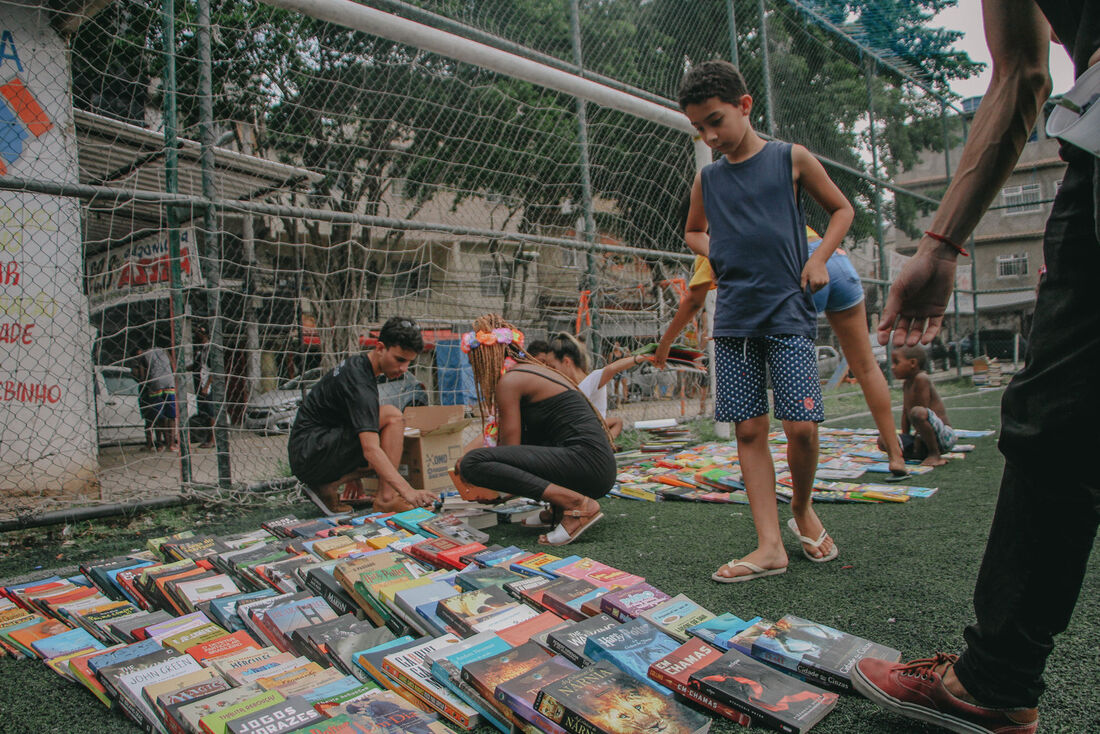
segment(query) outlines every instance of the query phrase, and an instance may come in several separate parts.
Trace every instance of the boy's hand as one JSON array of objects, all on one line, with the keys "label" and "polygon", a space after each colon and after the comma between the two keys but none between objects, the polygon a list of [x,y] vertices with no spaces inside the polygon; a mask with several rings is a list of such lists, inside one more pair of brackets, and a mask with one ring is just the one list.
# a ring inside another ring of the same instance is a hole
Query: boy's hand
[{"label": "boy's hand", "polygon": [[804,291],[809,286],[812,293],[815,293],[825,287],[829,282],[829,277],[827,268],[825,264],[817,262],[813,257],[806,262],[801,275],[801,287]]},{"label": "boy's hand", "polygon": [[893,346],[928,344],[940,330],[944,314],[953,289],[957,253],[943,254],[944,249],[921,248],[906,264],[890,288],[881,320],[877,327],[878,341],[885,346],[893,330]]},{"label": "boy's hand", "polygon": [[655,367],[659,369],[663,369],[666,367],[667,359],[669,355],[671,347],[671,342],[666,343],[663,339],[659,344],[655,352],[652,356],[652,361]]}]

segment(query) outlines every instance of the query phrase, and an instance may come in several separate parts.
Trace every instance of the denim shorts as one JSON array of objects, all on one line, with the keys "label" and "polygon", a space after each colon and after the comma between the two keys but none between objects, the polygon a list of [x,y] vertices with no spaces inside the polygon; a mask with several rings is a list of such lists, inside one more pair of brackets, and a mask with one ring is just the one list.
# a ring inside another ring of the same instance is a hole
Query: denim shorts
[{"label": "denim shorts", "polygon": [[768,414],[767,378],[770,373],[773,390],[774,416],[781,421],[824,421],[823,401],[813,340],[805,336],[793,335],[770,335],[754,337],[714,337],[716,368],[716,397],[715,420],[721,422],[737,422]]},{"label": "denim shorts", "polygon": [[[856,305],[864,300],[864,291],[858,274],[847,255],[837,249],[828,259],[827,264],[829,283],[819,291],[813,294],[814,305],[818,313],[843,311]],[[812,254],[820,244],[820,240],[809,243],[809,253]]]}]

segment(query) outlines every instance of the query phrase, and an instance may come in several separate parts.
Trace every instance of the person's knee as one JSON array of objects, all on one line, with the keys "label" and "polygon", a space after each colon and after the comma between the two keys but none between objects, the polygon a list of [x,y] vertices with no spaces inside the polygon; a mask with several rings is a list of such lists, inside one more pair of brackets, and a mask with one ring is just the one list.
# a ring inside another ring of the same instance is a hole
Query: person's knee
[{"label": "person's knee", "polygon": [[784,424],[784,430],[789,443],[798,445],[801,447],[807,447],[811,446],[816,442],[817,436],[817,424],[810,421],[797,421]]},{"label": "person's knee", "polygon": [[756,443],[767,440],[769,424],[767,416],[763,416],[764,420],[757,418],[737,422],[735,426],[735,435],[739,444],[749,444]]},{"label": "person's knee", "polygon": [[923,423],[927,422],[928,412],[926,408],[919,406],[915,406],[910,409],[909,414],[910,421],[914,423]]},{"label": "person's knee", "polygon": [[403,432],[405,425],[405,420],[401,411],[394,406],[390,405],[381,405],[379,411],[379,424],[380,430],[393,426],[400,427]]}]

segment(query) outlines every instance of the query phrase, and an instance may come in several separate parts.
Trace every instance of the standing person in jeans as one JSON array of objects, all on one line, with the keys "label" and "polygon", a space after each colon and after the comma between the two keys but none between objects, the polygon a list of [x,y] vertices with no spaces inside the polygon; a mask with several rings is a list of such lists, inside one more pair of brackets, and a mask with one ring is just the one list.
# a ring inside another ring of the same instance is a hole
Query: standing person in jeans
[{"label": "standing person in jeans", "polygon": [[[939,653],[904,665],[869,659],[860,662],[853,678],[856,689],[886,709],[958,732],[1032,733],[1037,729],[1039,699],[1044,689],[1043,673],[1057,634],[1066,629],[1078,597],[1100,517],[1100,489],[1089,461],[1096,442],[1096,416],[1100,410],[1100,383],[1096,379],[1100,355],[1100,313],[1095,304],[1095,278],[1100,269],[1100,245],[1097,234],[1097,178],[1100,158],[1066,142],[1060,151],[1068,166],[1043,235],[1047,272],[1040,285],[1024,369],[1011,382],[1003,396],[1000,447],[1006,461],[996,510],[974,593],[976,622],[965,630],[966,649],[959,655]],[[879,330],[881,344],[893,334],[894,345],[928,343],[938,333],[949,298],[960,248],[1013,169],[1051,88],[1047,67],[1049,40],[1059,39],[1072,56],[1077,78],[1100,60],[1100,4],[1092,0],[988,0],[982,4],[985,30],[994,65],[991,85],[976,114],[956,172],[926,236],[891,288]]]},{"label": "standing person in jeans", "polygon": [[175,378],[170,357],[164,349],[157,347],[145,347],[138,345],[133,350],[133,371],[140,386],[140,409],[146,426],[147,438],[146,447],[152,451],[162,447],[172,451],[179,451],[175,421],[177,413],[176,404]]}]

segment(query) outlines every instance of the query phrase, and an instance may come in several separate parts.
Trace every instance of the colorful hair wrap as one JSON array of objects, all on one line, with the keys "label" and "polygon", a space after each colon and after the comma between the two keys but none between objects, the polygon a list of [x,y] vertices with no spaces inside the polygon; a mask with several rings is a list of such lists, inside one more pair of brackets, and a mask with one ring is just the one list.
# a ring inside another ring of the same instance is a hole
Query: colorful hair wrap
[{"label": "colorful hair wrap", "polygon": [[515,329],[501,327],[488,331],[467,332],[461,336],[461,349],[465,354],[481,345],[506,344],[515,344],[522,349],[524,338],[523,333]]}]

